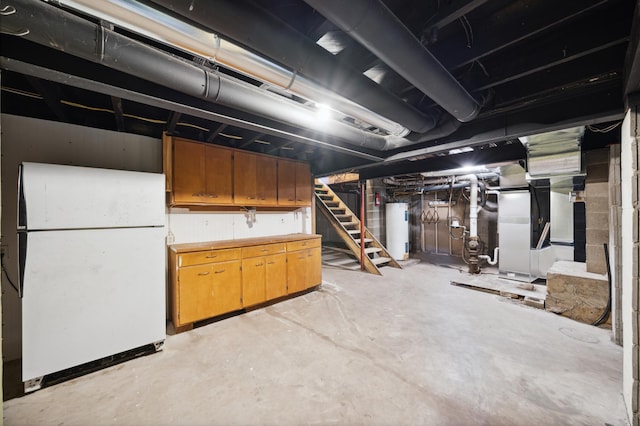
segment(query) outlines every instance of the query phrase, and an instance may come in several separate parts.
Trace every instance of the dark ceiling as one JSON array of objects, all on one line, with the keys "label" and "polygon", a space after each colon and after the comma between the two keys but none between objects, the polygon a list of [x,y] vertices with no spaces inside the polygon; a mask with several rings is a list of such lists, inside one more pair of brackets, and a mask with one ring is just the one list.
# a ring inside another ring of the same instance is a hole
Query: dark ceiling
[{"label": "dark ceiling", "polygon": [[[493,163],[523,159],[526,152],[517,137],[586,124],[583,148],[591,149],[619,142],[625,96],[640,90],[640,55],[638,51],[638,2],[627,0],[384,0],[337,1],[333,0],[190,0],[118,1],[146,5],[233,42],[376,113],[395,122],[405,121],[415,128],[405,136],[392,138],[384,129],[361,122],[345,113],[322,129],[306,126],[283,115],[256,112],[249,97],[245,107],[237,106],[235,91],[226,102],[192,94],[181,86],[181,73],[160,61],[151,68],[167,71],[155,79],[124,63],[125,54],[115,54],[115,67],[101,58],[78,54],[99,35],[74,30],[66,21],[67,15],[149,47],[158,56],[169,55],[182,63],[228,77],[256,91],[256,101],[267,90],[263,81],[157,40],[71,8],[73,1],[1,0],[2,112],[149,136],[159,138],[164,131],[184,137],[259,152],[310,161],[316,176],[358,169],[365,178],[452,168],[469,163]],[[439,80],[443,71],[452,83],[458,82],[468,102],[478,110],[464,123],[454,117],[458,104],[444,105],[454,98]],[[284,105],[313,109],[314,103],[279,89],[280,95],[268,94]],[[370,15],[389,15],[391,24],[365,28]],[[425,66],[426,55],[442,65],[436,74]],[[402,142],[383,146],[368,143],[369,137]],[[334,132],[339,126],[349,127],[347,135]],[[124,52],[126,47],[116,45],[114,52]],[[461,148],[474,148],[454,155]]]}]

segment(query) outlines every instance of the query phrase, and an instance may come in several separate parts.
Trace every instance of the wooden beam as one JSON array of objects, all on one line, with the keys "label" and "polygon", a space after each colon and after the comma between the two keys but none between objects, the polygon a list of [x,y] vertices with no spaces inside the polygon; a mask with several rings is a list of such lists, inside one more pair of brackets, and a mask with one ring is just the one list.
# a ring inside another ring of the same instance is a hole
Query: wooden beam
[{"label": "wooden beam", "polygon": [[266,135],[263,133],[258,133],[246,141],[241,144],[240,144],[238,148],[243,148],[248,146],[252,144],[258,139]]},{"label": "wooden beam", "polygon": [[111,96],[111,100],[114,112],[114,115],[116,123],[116,127],[119,132],[124,132],[125,130],[123,111],[122,99],[118,97]]},{"label": "wooden beam", "polygon": [[217,128],[212,131],[207,135],[206,140],[208,142],[213,142],[213,141],[219,133],[223,131],[228,125],[226,124],[220,124]]},{"label": "wooden beam", "polygon": [[166,125],[166,131],[169,135],[173,133],[178,122],[182,114],[179,112],[172,111]]},{"label": "wooden beam", "polygon": [[60,101],[59,90],[53,87],[52,83],[47,82],[35,77],[30,76],[26,76],[27,80],[36,91],[40,94],[47,105],[61,122],[70,122],[68,115],[61,105]]}]

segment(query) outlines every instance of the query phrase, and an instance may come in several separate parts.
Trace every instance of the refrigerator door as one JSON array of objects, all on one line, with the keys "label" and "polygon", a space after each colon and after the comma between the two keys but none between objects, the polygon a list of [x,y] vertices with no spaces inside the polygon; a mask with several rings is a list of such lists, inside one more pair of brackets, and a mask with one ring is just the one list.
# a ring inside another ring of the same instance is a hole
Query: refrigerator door
[{"label": "refrigerator door", "polygon": [[22,307],[23,330],[23,382],[150,343],[163,341],[165,337],[165,259],[164,228],[127,228],[28,232],[26,239],[26,250]]},{"label": "refrigerator door", "polygon": [[79,229],[92,228],[155,226],[165,226],[165,180],[162,174],[33,163],[21,164],[20,179],[19,225],[22,230]]}]

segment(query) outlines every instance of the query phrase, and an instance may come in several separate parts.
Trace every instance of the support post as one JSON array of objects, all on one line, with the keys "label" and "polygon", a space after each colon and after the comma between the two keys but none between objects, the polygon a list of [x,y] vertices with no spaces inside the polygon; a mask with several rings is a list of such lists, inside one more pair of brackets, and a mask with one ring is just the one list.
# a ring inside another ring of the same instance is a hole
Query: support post
[{"label": "support post", "polygon": [[365,228],[365,184],[364,180],[359,182],[360,190],[360,255],[361,271],[365,271],[365,258],[364,260],[365,252],[364,248]]}]

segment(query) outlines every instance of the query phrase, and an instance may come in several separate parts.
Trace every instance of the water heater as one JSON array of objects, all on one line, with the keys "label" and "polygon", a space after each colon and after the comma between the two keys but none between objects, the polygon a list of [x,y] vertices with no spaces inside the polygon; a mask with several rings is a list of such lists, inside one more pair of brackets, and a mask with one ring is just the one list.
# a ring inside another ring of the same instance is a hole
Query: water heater
[{"label": "water heater", "polygon": [[399,260],[406,260],[409,256],[409,236],[408,203],[386,203],[386,234],[387,250],[394,259]]}]

